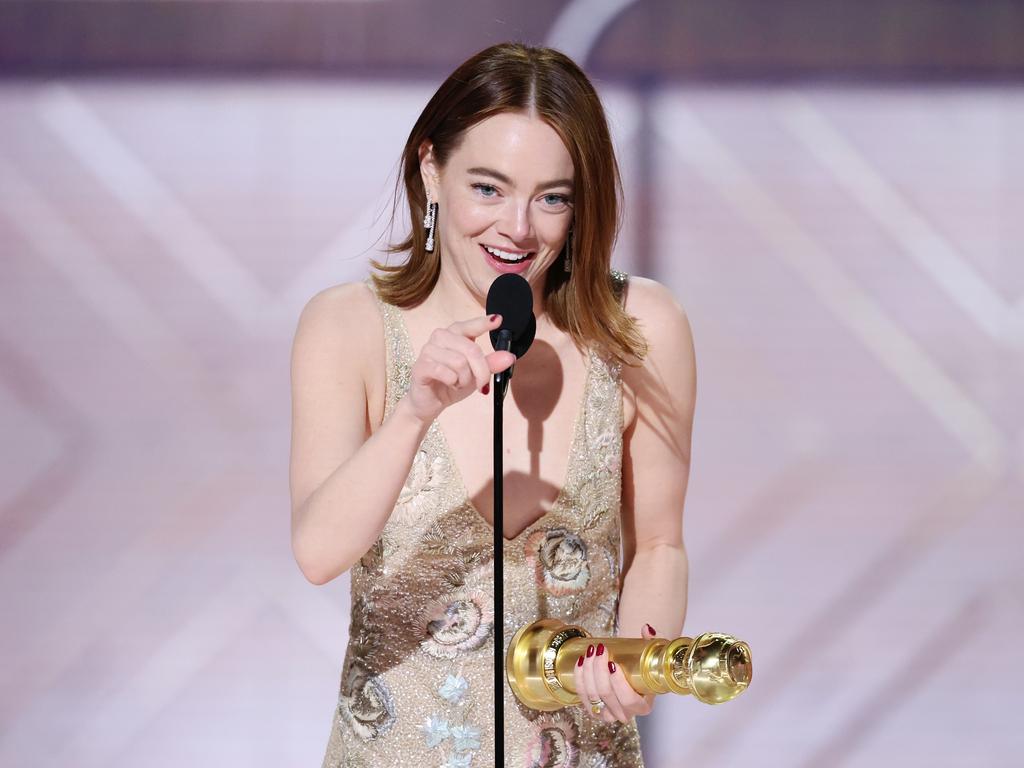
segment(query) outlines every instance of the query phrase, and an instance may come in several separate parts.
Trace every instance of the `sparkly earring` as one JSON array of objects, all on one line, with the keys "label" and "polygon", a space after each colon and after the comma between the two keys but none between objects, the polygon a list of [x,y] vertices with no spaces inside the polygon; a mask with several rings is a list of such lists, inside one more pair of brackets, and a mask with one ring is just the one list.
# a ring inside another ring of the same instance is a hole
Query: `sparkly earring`
[{"label": "sparkly earring", "polygon": [[423,224],[427,231],[427,236],[425,248],[426,252],[431,253],[435,250],[435,228],[438,206],[437,202],[432,202],[428,191],[427,196],[427,210],[424,217]]},{"label": "sparkly earring", "polygon": [[565,248],[564,271],[567,273],[571,273],[572,269],[573,242],[573,229],[569,229]]}]

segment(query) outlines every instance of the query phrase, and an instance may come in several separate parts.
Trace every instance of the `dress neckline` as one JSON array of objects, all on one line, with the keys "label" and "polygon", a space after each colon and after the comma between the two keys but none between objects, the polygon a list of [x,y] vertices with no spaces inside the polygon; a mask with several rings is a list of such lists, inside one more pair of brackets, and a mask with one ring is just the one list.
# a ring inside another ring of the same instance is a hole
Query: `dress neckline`
[{"label": "dress neckline", "polygon": [[[581,432],[594,373],[594,352],[588,349],[586,371],[582,396],[574,419],[564,478],[557,495],[549,510],[534,520],[511,538],[502,533],[504,545],[514,544],[543,521],[547,520],[564,505],[572,472],[572,464],[578,453]],[[431,426],[436,432],[440,446],[463,505],[468,506],[474,514],[473,516],[484,526],[493,538],[494,524],[487,520],[473,502],[457,464],[449,442],[439,419],[435,419]],[[408,358],[406,363],[410,370],[416,358],[402,309],[394,305],[389,305],[393,311],[398,329],[404,341],[402,347]],[[378,299],[384,305],[383,301],[378,295]]]}]

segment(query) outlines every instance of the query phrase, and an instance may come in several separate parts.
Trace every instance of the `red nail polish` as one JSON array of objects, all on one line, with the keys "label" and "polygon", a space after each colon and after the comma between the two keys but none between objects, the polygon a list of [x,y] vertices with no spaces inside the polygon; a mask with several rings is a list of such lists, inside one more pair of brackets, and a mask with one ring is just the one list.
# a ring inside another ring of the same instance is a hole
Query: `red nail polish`
[{"label": "red nail polish", "polygon": [[582,667],[584,662],[584,656],[580,655],[578,659],[577,665],[578,667]]},{"label": "red nail polish", "polygon": [[616,669],[616,666],[614,662],[610,661],[609,660],[608,665],[609,673],[615,673]]},{"label": "red nail polish", "polygon": [[593,645],[589,645],[587,651],[586,655],[588,658],[593,656],[595,651],[595,647]]},{"label": "red nail polish", "polygon": [[651,635],[656,635],[656,632],[654,628],[649,624],[646,625],[648,630]]},{"label": "red nail polish", "polygon": [[599,656],[603,655],[605,649],[603,643],[599,643],[596,650],[596,655]]}]

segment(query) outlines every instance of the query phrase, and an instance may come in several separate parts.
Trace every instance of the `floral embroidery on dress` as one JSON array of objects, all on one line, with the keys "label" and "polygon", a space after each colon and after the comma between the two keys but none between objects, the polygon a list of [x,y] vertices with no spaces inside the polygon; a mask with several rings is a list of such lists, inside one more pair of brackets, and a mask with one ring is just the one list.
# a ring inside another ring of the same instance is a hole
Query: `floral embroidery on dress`
[{"label": "floral embroidery on dress", "polygon": [[448,760],[443,764],[442,768],[469,768],[473,757],[473,753],[468,753],[459,755],[452,753],[454,754],[449,755]]},{"label": "floral embroidery on dress", "polygon": [[438,691],[439,695],[451,704],[460,704],[468,690],[468,681],[461,675],[454,675],[448,674],[443,683],[439,686]]},{"label": "floral embroidery on dress", "polygon": [[566,711],[555,713],[545,713],[534,720],[532,724],[533,732],[527,755],[527,768],[578,768],[580,756],[578,744],[579,728],[575,721]]},{"label": "floral embroidery on dress", "polygon": [[621,468],[621,452],[619,448],[620,436],[610,429],[598,435],[592,443],[592,454],[597,468],[601,471],[612,474],[619,472]]},{"label": "floral embroidery on dress", "polygon": [[425,612],[425,633],[429,636],[421,641],[422,650],[435,657],[443,659],[455,659],[460,653],[481,647],[491,633],[493,622],[493,613],[489,597],[478,591],[451,593],[428,606]]},{"label": "floral embroidery on dress", "polygon": [[480,740],[481,732],[480,728],[467,724],[451,727],[450,733],[453,743],[453,747],[454,751],[459,752],[474,751],[480,749],[481,744]]},{"label": "floral embroidery on dress", "polygon": [[390,690],[380,677],[372,674],[358,661],[353,661],[348,666],[343,676],[339,699],[339,712],[347,725],[363,740],[372,740],[387,732],[395,722],[394,700]]},{"label": "floral embroidery on dress", "polygon": [[527,555],[534,563],[538,571],[538,582],[552,594],[562,596],[576,593],[582,590],[590,580],[590,568],[587,557],[587,545],[580,536],[564,528],[555,528],[533,532],[527,539]]},{"label": "floral embroidery on dress", "polygon": [[443,485],[445,464],[442,457],[436,456],[431,460],[425,450],[419,449],[416,454],[405,483],[399,495],[394,512],[396,519],[402,522],[412,522],[419,519],[427,509],[433,508]]},{"label": "floral embroidery on dress", "polygon": [[[453,722],[435,714],[428,719],[423,728],[429,747],[435,747],[450,739],[450,748],[445,765],[469,765],[474,755],[481,747],[482,728],[465,721]],[[469,683],[460,673],[452,675],[449,671],[437,690],[440,697],[448,702],[452,715],[457,718],[465,718],[467,713],[475,710],[461,706],[468,691]]]},{"label": "floral embroidery on dress", "polygon": [[436,715],[431,715],[421,727],[428,747],[435,748],[444,742],[449,736],[450,732],[447,720],[443,719]]}]

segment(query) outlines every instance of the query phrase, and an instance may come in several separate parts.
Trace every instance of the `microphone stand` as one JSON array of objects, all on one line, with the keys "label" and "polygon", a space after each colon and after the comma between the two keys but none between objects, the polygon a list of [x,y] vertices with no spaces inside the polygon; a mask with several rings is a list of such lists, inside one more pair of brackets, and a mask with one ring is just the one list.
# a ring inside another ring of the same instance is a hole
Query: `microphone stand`
[{"label": "microphone stand", "polygon": [[[493,446],[493,534],[494,556],[493,564],[494,582],[494,666],[495,766],[504,766],[504,686],[505,674],[504,641],[503,549],[504,545],[503,528],[503,402],[511,374],[511,369],[494,375]],[[511,331],[501,329],[495,349],[509,351],[511,344]]]}]

